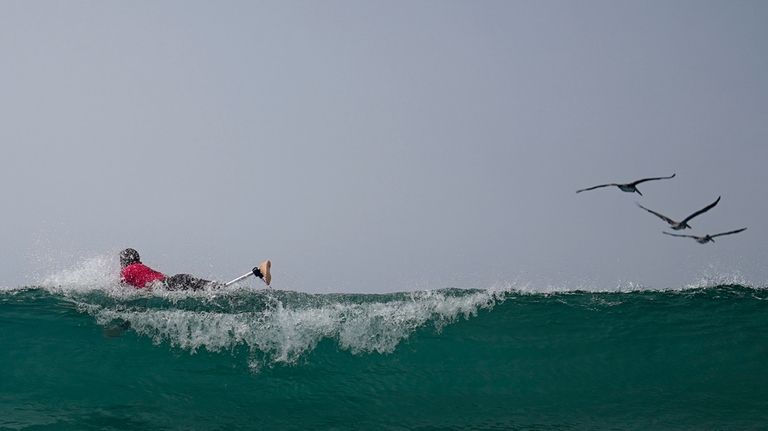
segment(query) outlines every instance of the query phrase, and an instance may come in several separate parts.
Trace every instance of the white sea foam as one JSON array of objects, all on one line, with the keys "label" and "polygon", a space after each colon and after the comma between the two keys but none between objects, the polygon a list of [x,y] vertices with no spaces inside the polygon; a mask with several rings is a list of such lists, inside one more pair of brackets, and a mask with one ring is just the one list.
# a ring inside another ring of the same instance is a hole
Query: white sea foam
[{"label": "white sea foam", "polygon": [[340,302],[319,306],[286,306],[280,301],[274,306],[260,311],[240,313],[158,309],[122,310],[84,304],[83,308],[94,315],[100,324],[107,324],[116,319],[129,321],[133,330],[142,335],[152,338],[155,343],[168,342],[172,345],[194,352],[201,348],[213,351],[232,349],[242,344],[253,352],[262,354],[267,363],[294,363],[303,355],[311,351],[324,339],[334,340],[339,348],[355,354],[372,353],[391,353],[404,340],[408,339],[415,330],[429,324],[439,331],[446,325],[460,318],[469,318],[482,309],[489,309],[504,298],[503,291],[486,290],[450,296],[442,291],[429,291],[410,294],[404,299],[381,302]]}]

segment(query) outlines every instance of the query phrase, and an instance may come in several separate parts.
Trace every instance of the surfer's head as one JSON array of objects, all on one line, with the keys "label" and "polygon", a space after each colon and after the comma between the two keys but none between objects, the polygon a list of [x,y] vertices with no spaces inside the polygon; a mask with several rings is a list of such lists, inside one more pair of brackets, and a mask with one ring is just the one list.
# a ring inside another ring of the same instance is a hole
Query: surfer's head
[{"label": "surfer's head", "polygon": [[120,259],[121,267],[125,267],[134,263],[140,263],[140,257],[138,252],[134,249],[130,248],[126,248],[120,252]]}]

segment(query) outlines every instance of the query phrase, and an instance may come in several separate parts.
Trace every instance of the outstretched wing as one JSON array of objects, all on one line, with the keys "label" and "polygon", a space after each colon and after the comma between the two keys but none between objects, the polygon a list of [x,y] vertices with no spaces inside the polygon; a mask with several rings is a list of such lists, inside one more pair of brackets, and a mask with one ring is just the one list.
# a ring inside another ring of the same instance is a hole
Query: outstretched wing
[{"label": "outstretched wing", "polygon": [[671,176],[661,177],[646,178],[635,181],[629,184],[635,186],[643,182],[656,180],[669,179],[674,178],[676,174],[674,172]]},{"label": "outstretched wing", "polygon": [[743,228],[739,229],[727,232],[720,233],[712,235],[709,236],[711,237],[715,237],[733,234],[741,232],[747,229],[748,228]]},{"label": "outstretched wing", "polygon": [[615,186],[618,184],[612,183],[608,184],[604,184],[591,187],[582,189],[576,191],[576,193],[581,193],[579,192],[587,191],[599,188],[611,186]]},{"label": "outstretched wing", "polygon": [[690,215],[681,222],[683,224],[687,222],[693,218],[705,212],[706,212],[718,204],[721,198],[720,196],[719,196],[716,201],[715,201],[702,209],[697,211]]},{"label": "outstretched wing", "polygon": [[667,232],[662,232],[662,233],[670,236],[681,237],[691,238],[695,239],[699,239],[700,238],[692,235],[680,234],[669,233]]},{"label": "outstretched wing", "polygon": [[670,224],[674,224],[677,223],[673,220],[659,213],[644,207],[638,203],[636,203],[639,207],[660,218],[666,222]]}]

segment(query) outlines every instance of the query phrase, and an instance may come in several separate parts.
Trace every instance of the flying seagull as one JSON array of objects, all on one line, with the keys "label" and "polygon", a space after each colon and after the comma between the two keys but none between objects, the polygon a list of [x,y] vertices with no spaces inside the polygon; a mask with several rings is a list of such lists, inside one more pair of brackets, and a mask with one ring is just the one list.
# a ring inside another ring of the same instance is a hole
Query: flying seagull
[{"label": "flying seagull", "polygon": [[675,177],[674,172],[671,176],[663,177],[644,178],[630,183],[620,184],[614,183],[604,184],[582,189],[575,191],[578,193],[585,191],[591,190],[604,187],[615,186],[624,192],[628,192],[632,193],[636,192],[642,196],[642,193],[637,189],[637,185],[644,182],[648,181],[665,179],[669,179]]},{"label": "flying seagull", "polygon": [[718,197],[717,200],[702,209],[695,212],[687,217],[683,221],[677,222],[659,213],[644,207],[638,203],[636,203],[639,207],[655,215],[668,223],[673,230],[680,230],[688,228],[691,228],[687,222],[699,215],[709,210],[718,204],[721,198],[722,197]]},{"label": "flying seagull", "polygon": [[705,244],[709,242],[715,242],[714,239],[715,237],[727,235],[734,234],[741,232],[748,228],[742,228],[735,230],[731,231],[712,235],[699,236],[678,234],[663,232],[663,233],[671,236],[692,238],[701,244]]}]

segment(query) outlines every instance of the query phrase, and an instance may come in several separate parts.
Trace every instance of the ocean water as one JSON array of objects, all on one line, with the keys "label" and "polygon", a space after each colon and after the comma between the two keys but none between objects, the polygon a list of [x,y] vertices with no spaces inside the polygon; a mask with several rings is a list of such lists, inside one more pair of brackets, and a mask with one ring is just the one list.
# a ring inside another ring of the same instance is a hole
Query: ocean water
[{"label": "ocean water", "polygon": [[469,430],[723,430],[768,429],[768,290],[739,284],[717,284],[665,290],[565,291],[538,292],[533,288],[448,289],[388,294],[310,294],[242,286],[224,291],[189,292],[139,291],[121,288],[108,278],[55,277],[36,286],[0,288],[0,430],[305,430],[310,429]]}]

